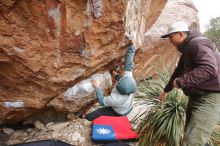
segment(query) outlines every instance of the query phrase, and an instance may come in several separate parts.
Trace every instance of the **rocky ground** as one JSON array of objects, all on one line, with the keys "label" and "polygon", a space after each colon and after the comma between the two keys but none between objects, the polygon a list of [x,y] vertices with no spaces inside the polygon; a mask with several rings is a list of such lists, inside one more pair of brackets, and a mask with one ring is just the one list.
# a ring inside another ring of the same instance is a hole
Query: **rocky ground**
[{"label": "rocky ground", "polygon": [[[75,120],[71,120],[64,122],[57,123],[51,122],[46,124],[46,125],[39,121],[35,121],[34,123],[35,127],[21,130],[14,130],[11,128],[3,128],[2,131],[5,135],[5,144],[10,145],[19,143],[23,143],[41,140],[45,140],[49,139],[60,140],[70,144],[80,146],[93,145],[90,140],[91,130],[91,122],[81,119],[77,119]],[[6,135],[8,135],[7,139],[6,140]]]},{"label": "rocky ground", "polygon": [[[75,117],[74,114],[69,114],[67,115],[68,119],[62,121],[60,120],[49,121],[45,122],[45,120],[41,119],[46,117],[42,117],[36,120],[32,123],[29,121],[24,122],[19,126],[4,126],[0,127],[0,140],[1,138],[0,146],[5,145],[10,145],[35,141],[52,139],[56,140],[60,140],[67,143],[78,146],[94,146],[103,145],[101,144],[95,144],[91,142],[91,132],[92,122],[88,121],[87,120]],[[98,103],[91,109],[93,110],[98,107]],[[131,145],[138,145],[134,142],[129,144]],[[55,116],[51,114],[50,114],[50,116]]]}]

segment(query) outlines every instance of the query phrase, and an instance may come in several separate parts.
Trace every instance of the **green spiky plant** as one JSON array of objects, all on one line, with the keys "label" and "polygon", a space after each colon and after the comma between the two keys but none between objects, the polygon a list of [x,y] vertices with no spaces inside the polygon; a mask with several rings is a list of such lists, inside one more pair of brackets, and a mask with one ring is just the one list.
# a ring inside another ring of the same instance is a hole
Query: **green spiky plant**
[{"label": "green spiky plant", "polygon": [[220,124],[219,122],[216,128],[215,128],[210,138],[208,143],[212,146],[219,146],[220,144]]},{"label": "green spiky plant", "polygon": [[178,146],[181,140],[183,134],[184,126],[185,114],[185,110],[187,102],[187,98],[183,95],[181,91],[175,89],[168,93],[166,98],[163,103],[159,99],[160,94],[163,90],[170,77],[170,73],[165,68],[159,75],[158,79],[148,79],[143,81],[139,83],[138,88],[135,105],[137,105],[141,109],[138,113],[133,119],[132,121],[134,125],[139,133],[139,145],[158,146],[156,145],[173,146]]}]

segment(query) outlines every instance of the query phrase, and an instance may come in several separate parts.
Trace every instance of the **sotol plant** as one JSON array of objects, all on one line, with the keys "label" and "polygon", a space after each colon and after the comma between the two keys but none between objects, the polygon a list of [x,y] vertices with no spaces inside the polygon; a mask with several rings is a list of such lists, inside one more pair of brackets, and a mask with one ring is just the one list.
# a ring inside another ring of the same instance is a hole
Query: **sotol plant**
[{"label": "sotol plant", "polygon": [[[139,145],[150,146],[178,146],[182,139],[184,127],[185,113],[186,106],[187,102],[187,98],[183,95],[181,91],[177,90],[171,91],[164,102],[160,102],[159,95],[163,90],[170,77],[170,72],[164,68],[163,71],[157,71],[160,72],[158,78],[156,79],[149,78],[143,81],[138,84],[138,89],[137,94],[135,100],[136,100],[135,105],[139,107],[138,114],[134,117],[132,121],[139,133],[139,137],[140,143]],[[210,138],[208,143],[212,146],[220,146],[220,122],[214,130]]]},{"label": "sotol plant", "polygon": [[139,106],[140,110],[136,116],[134,117],[132,121],[136,128],[139,133],[139,145],[150,146],[155,146],[159,145],[168,146],[178,146],[182,138],[184,127],[185,114],[185,110],[187,102],[187,98],[183,95],[181,91],[175,89],[169,92],[164,102],[159,101],[159,95],[163,90],[170,76],[170,74],[167,70],[163,70],[159,75],[158,79],[147,79],[139,83],[138,88],[135,105]]},{"label": "sotol plant", "polygon": [[215,128],[209,140],[209,144],[212,146],[219,146],[220,144],[220,124],[219,122],[216,128]]}]

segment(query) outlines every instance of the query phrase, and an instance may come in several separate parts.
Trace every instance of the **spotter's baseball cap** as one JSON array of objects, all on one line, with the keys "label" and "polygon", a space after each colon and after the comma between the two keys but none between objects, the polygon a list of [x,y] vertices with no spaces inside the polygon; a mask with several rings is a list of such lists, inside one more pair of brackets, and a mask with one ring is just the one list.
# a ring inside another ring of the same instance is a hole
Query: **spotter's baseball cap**
[{"label": "spotter's baseball cap", "polygon": [[189,29],[188,25],[184,22],[175,22],[175,23],[171,25],[168,29],[168,30],[166,34],[161,36],[161,38],[165,38],[169,37],[170,34],[177,32],[188,32],[189,30]]}]

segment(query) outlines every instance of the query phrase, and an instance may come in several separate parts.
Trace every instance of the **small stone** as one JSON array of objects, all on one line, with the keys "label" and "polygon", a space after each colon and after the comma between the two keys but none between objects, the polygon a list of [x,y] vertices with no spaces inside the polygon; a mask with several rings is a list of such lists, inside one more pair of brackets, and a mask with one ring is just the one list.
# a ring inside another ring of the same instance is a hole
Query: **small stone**
[{"label": "small stone", "polygon": [[68,119],[73,121],[77,119],[77,118],[73,113],[69,113],[67,116]]},{"label": "small stone", "polygon": [[4,128],[3,131],[5,134],[10,135],[15,132],[13,129],[9,128]]},{"label": "small stone", "polygon": [[79,140],[80,143],[82,143],[86,140],[85,139],[84,137],[80,137]]},{"label": "small stone", "polygon": [[58,138],[59,136],[59,131],[54,131],[51,133],[51,137],[54,139]]},{"label": "small stone", "polygon": [[81,135],[80,133],[76,132],[74,132],[71,137],[72,141],[78,141],[80,139]]},{"label": "small stone", "polygon": [[23,130],[18,130],[14,132],[13,135],[15,138],[16,139],[17,139],[26,137],[30,134]]},{"label": "small stone", "polygon": [[25,130],[28,132],[31,133],[33,130],[33,128],[29,128]]},{"label": "small stone", "polygon": [[34,122],[34,124],[37,129],[46,131],[47,130],[44,124],[37,120],[37,121]]},{"label": "small stone", "polygon": [[46,124],[47,129],[48,127],[53,125],[54,123],[55,122],[50,122]]},{"label": "small stone", "polygon": [[62,122],[64,123],[60,123],[52,125],[51,125],[47,127],[49,130],[58,131],[63,128],[68,126],[70,123],[71,122]]}]

